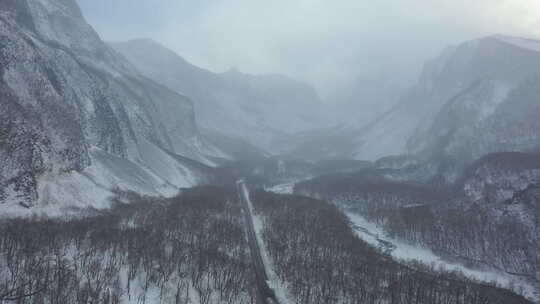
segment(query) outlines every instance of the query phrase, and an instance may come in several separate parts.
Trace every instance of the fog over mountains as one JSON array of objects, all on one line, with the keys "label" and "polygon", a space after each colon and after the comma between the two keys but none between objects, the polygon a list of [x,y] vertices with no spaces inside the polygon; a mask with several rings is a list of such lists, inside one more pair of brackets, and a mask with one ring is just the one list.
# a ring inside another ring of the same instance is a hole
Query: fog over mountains
[{"label": "fog over mountains", "polygon": [[281,75],[246,75],[235,69],[219,74],[199,68],[187,62],[172,51],[151,40],[142,39],[119,43],[112,43],[113,48],[126,57],[143,75],[156,81],[179,93],[190,97],[194,101],[198,123],[204,128],[230,136],[244,139],[270,152],[279,151],[274,142],[280,137],[325,126],[329,121],[325,116],[323,110],[324,105],[313,88],[306,84],[293,80]]},{"label": "fog over mountains", "polygon": [[107,42],[87,23],[76,0],[0,0],[0,232],[0,303],[356,303],[502,303],[540,303],[540,40],[496,34],[446,47],[436,58],[427,59],[415,84],[407,88],[390,72],[370,73],[358,70],[357,76],[323,97],[309,83],[281,74],[249,74],[235,68],[218,74],[189,62],[166,45],[147,38]]},{"label": "fog over mountains", "polygon": [[121,188],[157,194],[174,193],[176,188],[197,184],[204,175],[199,169],[243,157],[242,152],[264,156],[281,154],[308,159],[345,158],[372,160],[391,155],[414,154],[424,158],[451,160],[465,165],[491,152],[534,152],[538,150],[538,108],[536,100],[540,62],[540,43],[535,40],[497,35],[466,42],[446,49],[439,57],[427,62],[417,84],[406,90],[397,89],[388,77],[359,78],[355,86],[332,95],[324,102],[310,85],[279,75],[249,75],[234,69],[224,73],[214,73],[191,64],[164,46],[147,38],[110,44],[104,43],[83,18],[78,6],[70,1],[3,1],[3,34],[2,63],[4,107],[2,201],[27,206],[48,205],[50,201],[76,197],[81,201],[81,184],[102,189]]}]

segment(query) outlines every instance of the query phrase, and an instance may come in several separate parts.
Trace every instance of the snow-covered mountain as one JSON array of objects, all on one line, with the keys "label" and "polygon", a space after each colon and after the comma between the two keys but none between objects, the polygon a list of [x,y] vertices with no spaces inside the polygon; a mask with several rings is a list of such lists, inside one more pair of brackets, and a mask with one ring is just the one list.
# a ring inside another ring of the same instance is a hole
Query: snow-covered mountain
[{"label": "snow-covered mountain", "polygon": [[110,44],[122,54],[144,75],[194,100],[198,122],[202,128],[218,131],[228,136],[241,138],[270,152],[275,152],[279,150],[275,142],[276,138],[324,126],[326,122],[322,109],[322,102],[313,88],[305,84],[280,75],[251,75],[242,73],[235,69],[222,73],[214,73],[194,66],[172,51],[152,40],[146,39],[139,39],[126,42]]},{"label": "snow-covered mountain", "polygon": [[431,155],[442,153],[473,160],[487,153],[502,151],[530,151],[538,148],[538,119],[539,111],[536,91],[540,86],[538,74],[540,70],[540,41],[497,35],[466,42],[456,47],[449,47],[436,59],[427,63],[416,86],[410,90],[394,108],[359,133],[356,143],[356,157],[360,159],[375,159],[382,156],[409,153],[427,152]]},{"label": "snow-covered mountain", "polygon": [[200,183],[205,177],[205,167],[214,165],[212,159],[228,157],[200,135],[195,120],[193,105],[189,99],[139,75],[132,65],[101,40],[94,30],[86,23],[75,0],[1,0],[0,5],[0,208],[6,212],[23,207],[40,207],[57,210],[59,205],[74,207],[104,206],[113,189],[131,190],[150,195],[173,195],[181,188]]}]

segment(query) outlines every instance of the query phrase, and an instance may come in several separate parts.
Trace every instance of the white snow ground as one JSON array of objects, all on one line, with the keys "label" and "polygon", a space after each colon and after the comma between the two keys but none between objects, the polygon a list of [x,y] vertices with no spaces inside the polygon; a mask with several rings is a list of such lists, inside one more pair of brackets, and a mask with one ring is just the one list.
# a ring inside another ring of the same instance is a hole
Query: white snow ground
[{"label": "white snow ground", "polygon": [[401,261],[417,261],[427,265],[433,266],[437,269],[444,269],[448,271],[457,271],[462,273],[467,277],[489,283],[494,282],[503,287],[508,288],[514,285],[514,290],[533,301],[537,303],[540,302],[540,295],[536,293],[536,289],[529,283],[521,277],[512,275],[495,269],[485,270],[472,269],[461,264],[447,261],[438,256],[429,249],[409,244],[406,242],[389,237],[382,228],[374,223],[369,221],[359,214],[345,211],[345,213],[349,218],[358,237],[376,248],[388,248],[388,244],[392,244],[390,255],[396,260]]},{"label": "white snow ground", "polygon": [[134,160],[125,159],[115,156],[95,147],[90,148],[92,164],[81,172],[74,171],[65,173],[55,172],[47,173],[38,180],[38,189],[39,197],[36,205],[31,208],[22,208],[16,203],[9,203],[4,206],[0,217],[28,217],[32,216],[59,217],[77,215],[81,210],[89,208],[104,209],[111,206],[111,198],[115,197],[114,190],[133,191],[142,195],[158,197],[171,197],[179,193],[182,188],[188,188],[199,184],[199,177],[202,173],[196,172],[173,158],[158,147],[144,140],[139,141],[139,158]]},{"label": "white snow ground", "polygon": [[272,192],[278,194],[293,194],[294,184],[295,186],[296,182],[287,182],[289,183],[278,184],[271,187],[265,189],[265,191]]}]

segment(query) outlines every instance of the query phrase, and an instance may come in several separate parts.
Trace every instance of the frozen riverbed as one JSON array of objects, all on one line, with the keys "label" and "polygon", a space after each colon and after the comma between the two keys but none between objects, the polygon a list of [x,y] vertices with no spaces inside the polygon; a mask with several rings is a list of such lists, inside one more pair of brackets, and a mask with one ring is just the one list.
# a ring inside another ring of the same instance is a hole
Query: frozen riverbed
[{"label": "frozen riverbed", "polygon": [[458,263],[446,261],[437,255],[430,249],[412,245],[406,242],[389,237],[381,227],[372,222],[370,222],[362,216],[351,212],[345,212],[349,219],[357,235],[363,240],[373,246],[389,254],[396,260],[409,261],[415,260],[427,265],[433,265],[435,268],[461,272],[467,277],[485,282],[495,282],[499,285],[506,288],[513,286],[515,291],[538,303],[540,302],[540,298],[534,286],[527,282],[524,278],[493,269],[476,269],[470,268]]}]

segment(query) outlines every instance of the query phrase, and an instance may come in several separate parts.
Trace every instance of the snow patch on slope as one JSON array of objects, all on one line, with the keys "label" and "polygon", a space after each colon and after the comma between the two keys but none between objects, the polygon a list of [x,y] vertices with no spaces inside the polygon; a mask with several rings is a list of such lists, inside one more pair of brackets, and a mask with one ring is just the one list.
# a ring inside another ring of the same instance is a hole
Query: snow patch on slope
[{"label": "snow patch on slope", "polygon": [[373,128],[359,138],[358,148],[355,154],[355,159],[369,160],[373,161],[379,159],[381,156],[405,154],[407,141],[417,125],[417,119],[400,112],[393,112],[380,119]]},{"label": "snow patch on slope", "polygon": [[495,82],[492,95],[490,100],[483,105],[480,112],[480,121],[494,114],[498,106],[504,101],[505,101],[513,87],[512,85],[501,82]]},{"label": "snow patch on slope", "polygon": [[195,137],[187,141],[189,147],[193,152],[197,158],[196,160],[201,162],[206,165],[216,167],[220,165],[213,159],[217,158],[229,160],[234,160],[234,157],[228,154],[223,151],[218,147],[200,136]]},{"label": "snow patch on slope", "polygon": [[148,169],[133,162],[110,154],[96,148],[91,149],[92,165],[84,171],[96,184],[109,188],[117,188],[126,191],[133,191],[144,195],[148,195],[159,196],[157,195],[171,196],[177,193],[178,189],[167,183]]},{"label": "snow patch on slope", "polygon": [[197,179],[188,168],[184,166],[163,150],[157,146],[144,139],[139,141],[139,148],[140,158],[139,162],[172,186],[180,188],[193,186],[197,184]]},{"label": "snow patch on slope", "polygon": [[35,215],[40,215],[56,217],[73,214],[83,209],[92,208],[101,209],[110,207],[115,190],[132,191],[142,195],[166,197],[177,195],[184,188],[192,187],[198,184],[203,173],[198,174],[169,155],[158,147],[144,140],[139,140],[141,158],[134,161],[122,158],[108,153],[96,147],[90,148],[91,165],[80,172],[75,171],[65,172],[49,172],[40,177],[38,183],[38,202],[33,208],[22,208],[14,199],[4,205],[2,216],[25,217]]},{"label": "snow patch on slope", "polygon": [[111,199],[114,195],[110,190],[97,184],[89,177],[83,173],[73,171],[68,173],[58,174],[49,173],[41,177],[38,183],[39,200],[37,205],[31,208],[23,208],[19,205],[9,201],[3,205],[1,217],[23,217],[36,216],[57,217],[68,216],[76,213],[83,209],[92,208],[101,209],[109,207],[111,203]]}]

